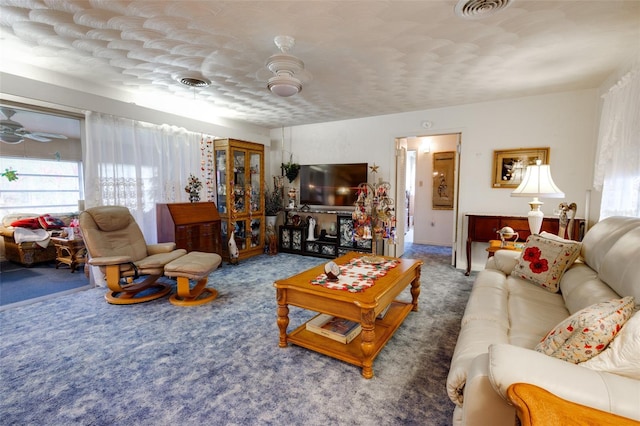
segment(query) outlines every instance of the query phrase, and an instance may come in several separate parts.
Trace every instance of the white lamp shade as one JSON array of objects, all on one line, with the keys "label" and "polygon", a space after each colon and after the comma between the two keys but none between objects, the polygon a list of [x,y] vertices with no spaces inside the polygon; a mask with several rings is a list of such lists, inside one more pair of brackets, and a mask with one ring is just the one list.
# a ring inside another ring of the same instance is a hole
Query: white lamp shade
[{"label": "white lamp shade", "polygon": [[523,179],[520,184],[511,194],[511,196],[541,197],[550,198],[564,198],[565,194],[557,187],[552,178],[549,165],[536,164],[527,167]]},{"label": "white lamp shade", "polygon": [[511,193],[511,196],[529,197],[533,197],[533,200],[529,202],[531,209],[528,214],[528,220],[531,234],[539,234],[542,224],[544,215],[540,208],[543,203],[537,197],[558,198],[564,198],[565,194],[555,185],[551,176],[549,165],[542,165],[540,160],[537,160],[535,165],[528,166],[526,170],[522,181],[518,187]]}]

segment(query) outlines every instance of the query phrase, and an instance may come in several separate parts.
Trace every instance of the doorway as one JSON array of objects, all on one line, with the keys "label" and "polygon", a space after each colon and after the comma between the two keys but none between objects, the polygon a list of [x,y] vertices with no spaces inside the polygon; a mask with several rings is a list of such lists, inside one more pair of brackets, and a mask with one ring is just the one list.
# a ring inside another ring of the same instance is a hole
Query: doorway
[{"label": "doorway", "polygon": [[[459,149],[461,138],[460,132],[451,134],[431,135],[399,137],[395,139],[397,153],[396,170],[396,206],[398,231],[397,235],[396,256],[402,256],[405,244],[419,244],[452,247],[452,264],[455,264],[457,231],[457,213]],[[434,155],[436,154],[451,153],[454,159],[451,195],[452,205],[443,207],[434,201]]]},{"label": "doorway", "polygon": [[404,214],[405,218],[404,237],[404,243],[407,244],[413,243],[414,236],[415,199],[416,166],[417,154],[417,150],[408,150],[407,153],[406,169],[405,184],[405,203],[406,213]]}]

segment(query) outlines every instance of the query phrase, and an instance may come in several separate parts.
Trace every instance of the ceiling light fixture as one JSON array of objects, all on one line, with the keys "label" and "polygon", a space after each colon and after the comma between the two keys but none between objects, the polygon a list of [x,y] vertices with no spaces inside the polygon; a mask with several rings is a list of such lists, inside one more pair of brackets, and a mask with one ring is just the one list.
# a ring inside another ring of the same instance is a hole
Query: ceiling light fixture
[{"label": "ceiling light fixture", "polygon": [[298,93],[302,90],[302,82],[294,75],[304,69],[304,63],[296,57],[288,53],[292,49],[295,44],[295,38],[288,36],[276,36],[273,41],[282,52],[273,55],[267,60],[266,65],[269,70],[276,75],[268,80],[267,87],[271,92],[279,96],[284,97],[292,96]]},{"label": "ceiling light fixture", "polygon": [[282,97],[288,97],[299,93],[302,89],[301,81],[289,74],[281,73],[269,79],[267,86],[270,91],[275,94]]}]

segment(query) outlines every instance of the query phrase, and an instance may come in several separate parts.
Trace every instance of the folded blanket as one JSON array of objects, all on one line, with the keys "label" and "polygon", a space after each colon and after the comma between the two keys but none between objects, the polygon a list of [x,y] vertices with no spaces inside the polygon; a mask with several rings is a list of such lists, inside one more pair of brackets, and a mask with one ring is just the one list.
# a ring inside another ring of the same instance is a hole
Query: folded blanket
[{"label": "folded blanket", "polygon": [[34,242],[45,249],[49,245],[50,234],[46,230],[42,229],[31,229],[19,227],[14,228],[14,239],[16,243],[29,242]]}]

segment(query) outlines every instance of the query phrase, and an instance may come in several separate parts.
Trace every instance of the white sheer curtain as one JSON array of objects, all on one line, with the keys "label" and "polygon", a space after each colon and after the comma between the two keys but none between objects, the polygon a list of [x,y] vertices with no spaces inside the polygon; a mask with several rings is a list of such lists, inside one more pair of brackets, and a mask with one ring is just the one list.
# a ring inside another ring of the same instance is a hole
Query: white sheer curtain
[{"label": "white sheer curtain", "polygon": [[[201,158],[201,143],[202,135],[173,126],[165,125],[160,126],[89,111],[86,115],[86,128],[87,136],[84,147],[85,193],[85,208],[106,205],[121,205],[129,208],[143,232],[148,243],[157,243],[156,214],[155,207],[156,203],[178,202],[188,202],[188,195],[184,189],[190,174],[194,174],[204,182],[203,175],[204,168]],[[202,194],[204,200],[205,196],[204,190]]]},{"label": "white sheer curtain", "polygon": [[634,69],[618,81],[607,93],[603,95],[604,101],[601,119],[594,177],[594,189],[602,191],[600,219],[616,215],[640,217],[640,69]]}]

